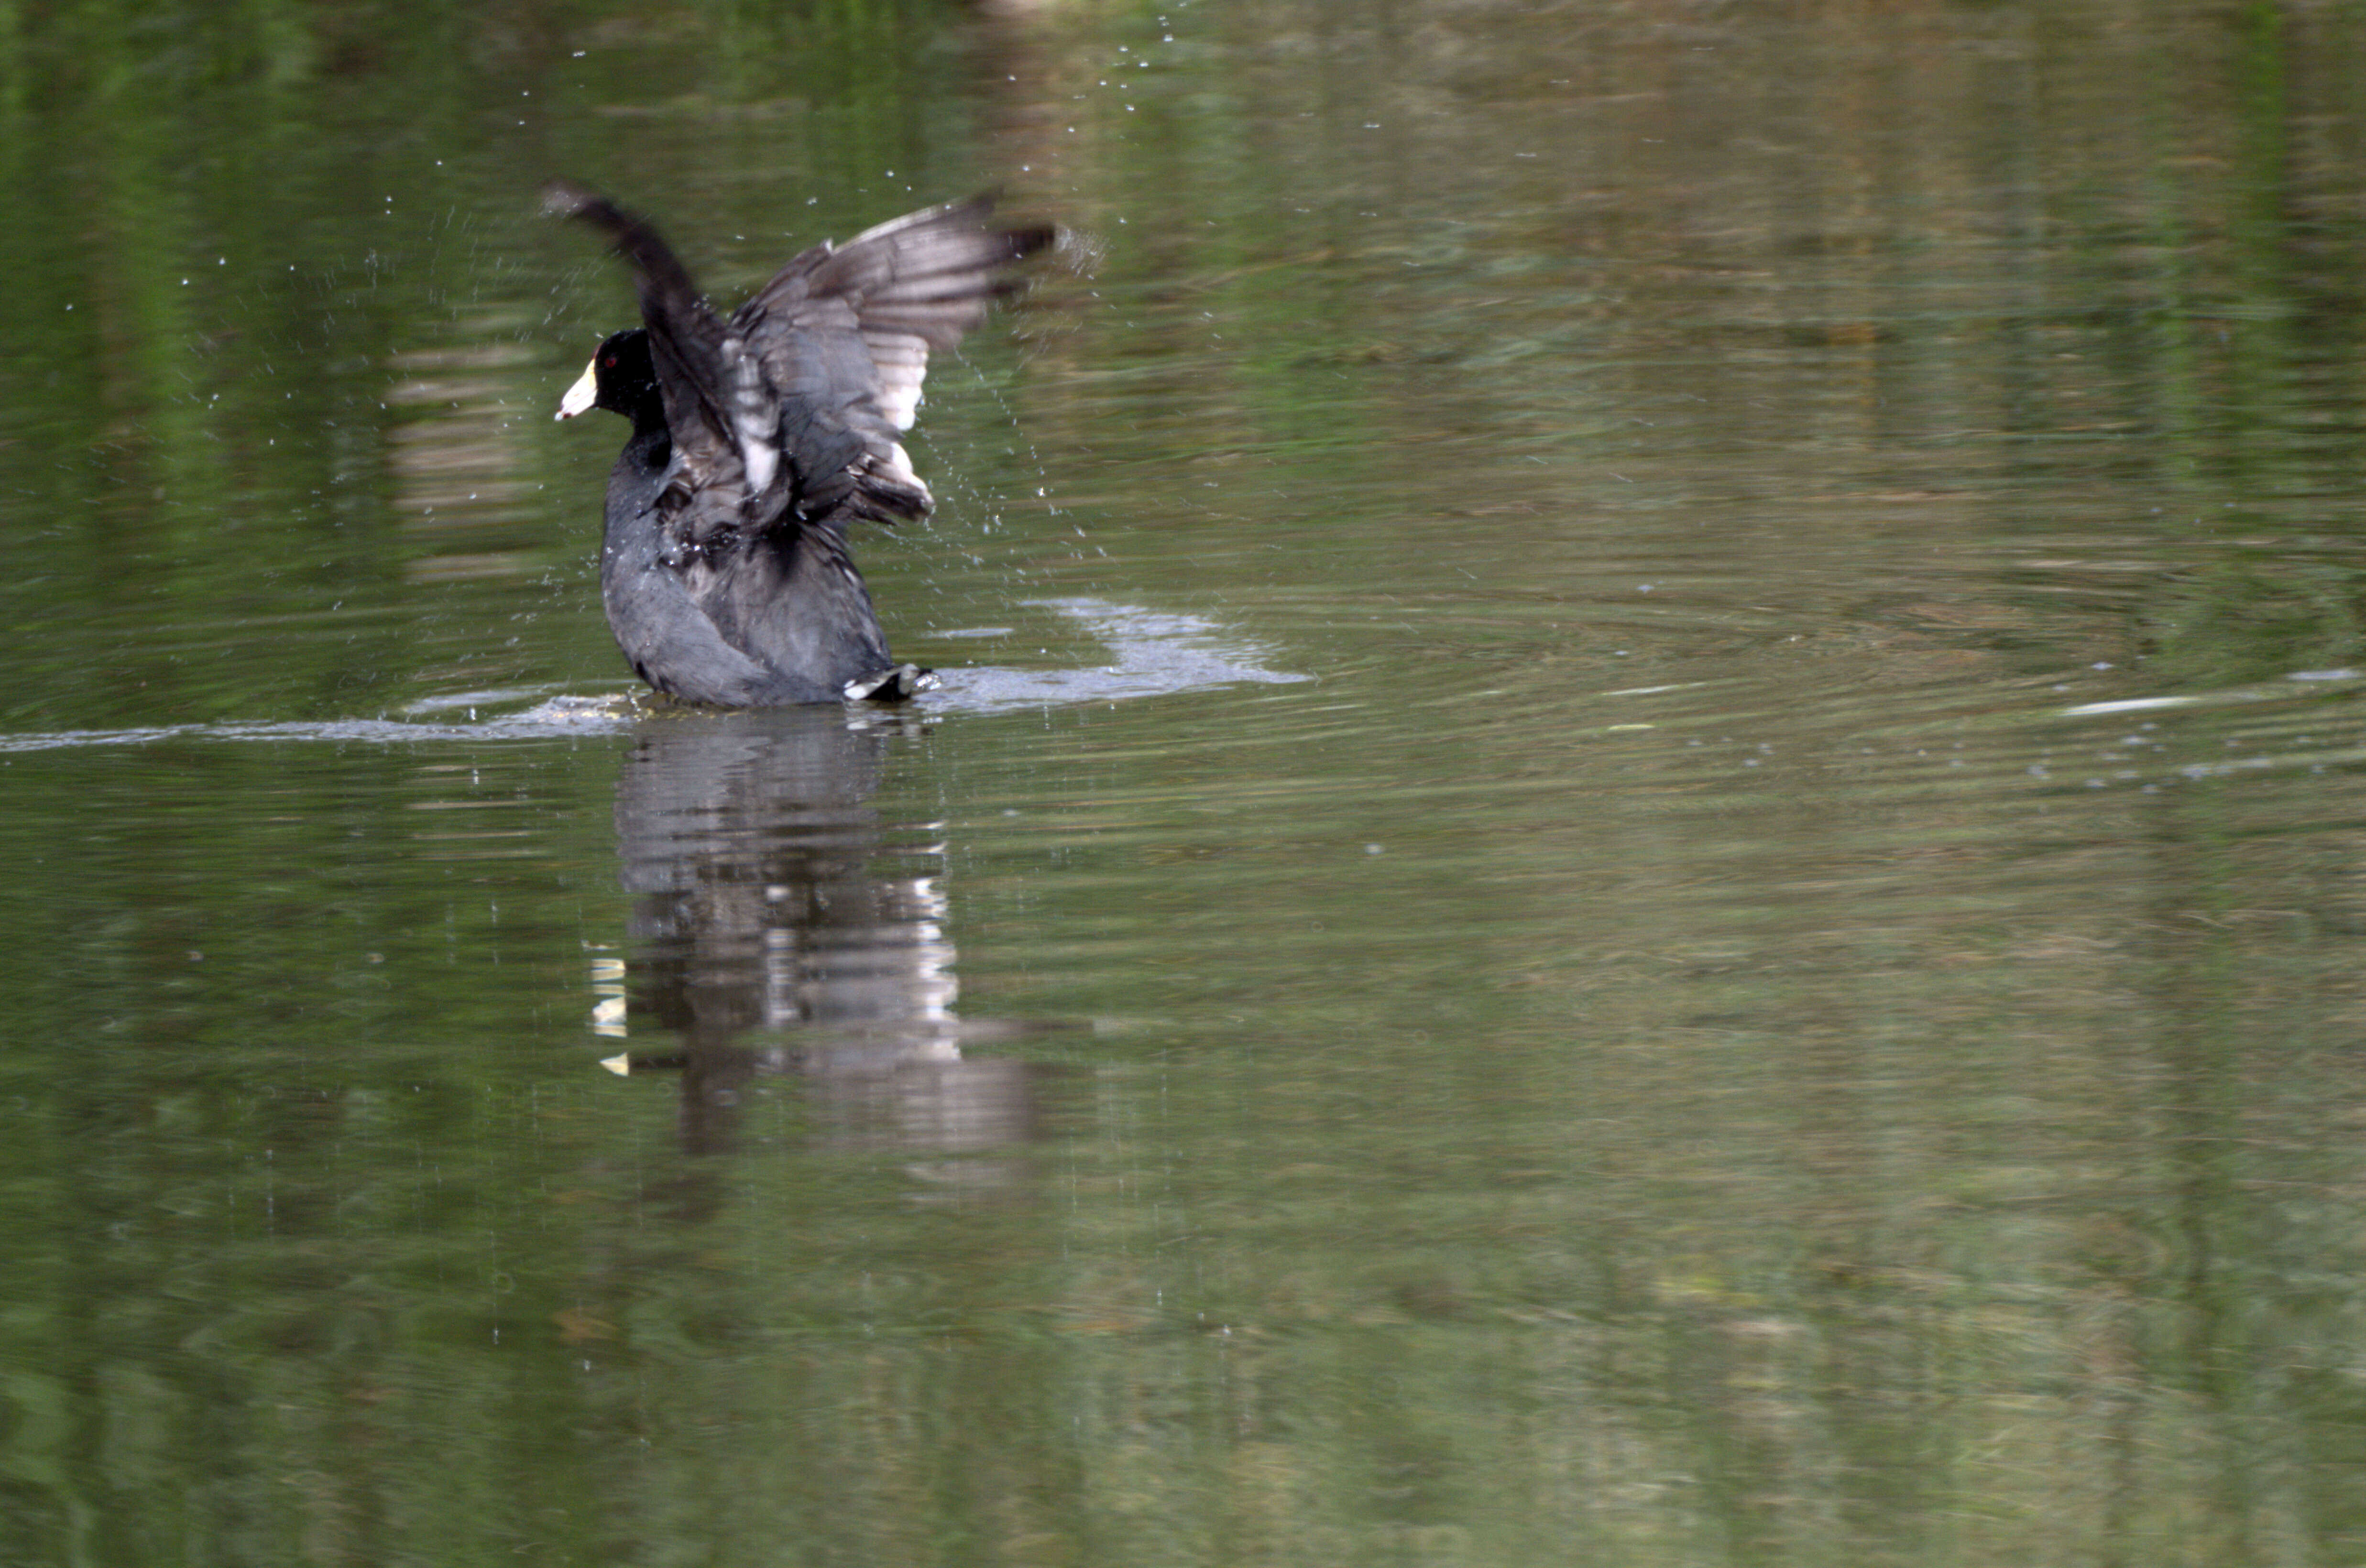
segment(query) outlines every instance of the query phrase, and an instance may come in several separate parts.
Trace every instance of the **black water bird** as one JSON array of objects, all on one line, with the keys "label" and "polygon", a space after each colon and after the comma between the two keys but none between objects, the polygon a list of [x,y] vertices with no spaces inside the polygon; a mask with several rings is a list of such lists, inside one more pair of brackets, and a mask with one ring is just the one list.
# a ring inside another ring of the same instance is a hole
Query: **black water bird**
[{"label": "black water bird", "polygon": [[802,252],[727,318],[718,317],[652,226],[587,189],[562,181],[548,187],[545,207],[599,227],[635,269],[644,326],[609,336],[560,406],[559,419],[599,407],[625,415],[635,428],[608,481],[601,575],[606,618],[633,668],[656,689],[690,701],[744,707],[909,697],[933,678],[893,660],[846,539],[852,522],[918,520],[933,504],[898,438],[912,424],[930,350],[951,349],[1011,286],[1002,270],[1053,242],[1049,228],[990,228],[990,196],[924,209],[877,226],[836,247],[826,241]]}]

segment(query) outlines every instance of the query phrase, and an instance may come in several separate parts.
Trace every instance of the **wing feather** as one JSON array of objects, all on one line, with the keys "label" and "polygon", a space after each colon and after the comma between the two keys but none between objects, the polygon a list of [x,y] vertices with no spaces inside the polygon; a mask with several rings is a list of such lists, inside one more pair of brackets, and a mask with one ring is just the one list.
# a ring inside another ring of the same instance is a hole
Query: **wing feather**
[{"label": "wing feather", "polygon": [[607,234],[616,251],[631,263],[675,456],[657,505],[668,545],[695,551],[742,521],[749,495],[764,488],[749,481],[771,454],[778,423],[759,371],[714,313],[685,268],[652,225],[584,187],[560,180],[546,188],[546,209],[586,220]]},{"label": "wing feather", "polygon": [[925,516],[933,501],[898,438],[914,424],[931,350],[952,349],[1012,286],[1002,271],[1052,243],[1050,228],[990,228],[991,196],[916,211],[874,227],[837,246],[825,242],[799,253],[727,320],[718,319],[676,256],[648,223],[583,187],[561,181],[549,186],[545,205],[600,227],[632,266],[676,456],[659,506],[669,543],[694,554],[728,532],[749,536],[791,519],[838,530],[852,520],[888,522]]},{"label": "wing feather", "polygon": [[862,445],[862,461],[807,479],[811,498],[865,521],[891,521],[925,515],[933,503],[897,438],[914,423],[931,349],[949,349],[983,320],[994,299],[1010,291],[1001,271],[1052,243],[1050,229],[996,230],[987,226],[994,198],[982,196],[907,214],[862,232],[840,246],[817,245],[792,261],[732,318],[760,354],[768,381],[784,395],[812,399]]}]

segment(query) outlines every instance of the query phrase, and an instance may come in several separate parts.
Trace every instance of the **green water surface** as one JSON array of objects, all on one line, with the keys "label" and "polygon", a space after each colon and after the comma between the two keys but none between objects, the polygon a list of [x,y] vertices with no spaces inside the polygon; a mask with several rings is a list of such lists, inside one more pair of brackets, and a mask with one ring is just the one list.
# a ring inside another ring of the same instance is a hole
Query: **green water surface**
[{"label": "green water surface", "polygon": [[[0,6],[0,1563],[809,1564],[2350,1564],[2366,1559],[2366,686],[2360,260],[2366,242],[2366,11],[2329,0],[2067,4],[898,3],[318,6]],[[631,289],[590,234],[537,217],[539,184],[564,173],[650,212],[727,300],[811,241],[985,187],[1071,231],[1029,296],[932,367],[913,458],[941,500],[929,524],[860,544],[894,646],[949,679],[913,711],[521,722],[540,702],[630,689],[596,604],[599,492],[624,427],[548,415]]]}]

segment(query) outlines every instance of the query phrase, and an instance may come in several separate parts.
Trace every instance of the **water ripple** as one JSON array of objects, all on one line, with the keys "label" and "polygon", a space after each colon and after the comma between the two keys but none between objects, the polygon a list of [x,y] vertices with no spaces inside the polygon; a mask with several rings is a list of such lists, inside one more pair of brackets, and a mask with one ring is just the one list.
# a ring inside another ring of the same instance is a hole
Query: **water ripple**
[{"label": "water ripple", "polygon": [[[941,671],[942,685],[915,705],[928,714],[986,714],[1162,696],[1242,683],[1288,683],[1312,678],[1267,667],[1268,651],[1203,617],[1086,598],[1035,601],[1070,618],[1110,652],[1110,663],[1083,668],[1026,669],[984,666]],[[411,706],[411,712],[467,711],[468,722],[380,718],[300,722],[231,722],[0,735],[0,754],[84,747],[144,745],[168,741],[299,741],[400,745],[442,740],[545,740],[558,734],[607,734],[627,730],[649,711],[640,695],[550,697],[523,711],[475,718],[478,710],[533,694],[513,689],[436,699]]]}]

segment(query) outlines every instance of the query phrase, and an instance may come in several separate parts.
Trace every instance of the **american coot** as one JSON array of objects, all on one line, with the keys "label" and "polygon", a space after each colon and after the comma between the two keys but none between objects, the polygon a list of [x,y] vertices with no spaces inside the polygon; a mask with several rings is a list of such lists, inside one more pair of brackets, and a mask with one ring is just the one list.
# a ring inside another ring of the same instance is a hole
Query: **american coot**
[{"label": "american coot", "polygon": [[717,317],[655,230],[588,189],[561,182],[548,187],[546,207],[602,228],[635,269],[644,326],[610,336],[560,405],[559,419],[600,407],[626,416],[635,427],[608,481],[601,577],[608,622],[634,669],[655,689],[687,700],[740,707],[907,697],[932,680],[923,670],[894,663],[845,537],[850,523],[920,519],[933,504],[897,437],[912,424],[930,350],[952,348],[1009,286],[998,273],[1052,242],[1048,228],[990,229],[991,197],[932,207],[884,223],[835,248],[826,241],[801,253],[727,319]]}]

